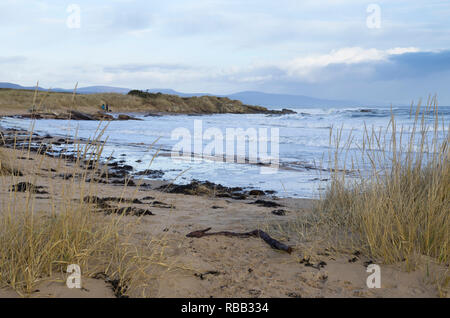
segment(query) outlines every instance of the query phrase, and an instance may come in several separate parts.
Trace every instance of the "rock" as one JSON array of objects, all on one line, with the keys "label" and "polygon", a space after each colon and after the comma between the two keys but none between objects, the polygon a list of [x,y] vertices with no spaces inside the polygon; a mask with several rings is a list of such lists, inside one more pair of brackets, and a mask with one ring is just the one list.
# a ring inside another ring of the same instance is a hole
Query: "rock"
[{"label": "rock", "polygon": [[246,198],[242,188],[238,187],[227,187],[207,181],[200,182],[200,181],[195,180],[190,183],[185,185],[179,185],[171,184],[162,186],[156,189],[163,192],[176,193],[180,193],[188,195],[200,195],[222,197],[229,197],[242,200]]},{"label": "rock", "polygon": [[119,114],[117,118],[117,120],[140,120],[140,119],[133,117],[129,115],[123,114]]},{"label": "rock", "polygon": [[249,190],[249,195],[258,196],[264,196],[265,194],[265,192],[261,190],[251,190],[250,192]]},{"label": "rock", "polygon": [[106,214],[113,214],[111,213],[137,216],[154,215],[150,210],[143,209],[132,207],[124,207],[120,208],[114,207],[108,204],[109,201],[119,202],[122,203],[126,202],[138,204],[142,204],[141,200],[135,199],[128,199],[118,198],[112,197],[100,198],[96,196],[87,196],[83,198],[83,202],[94,204]]},{"label": "rock", "polygon": [[113,208],[105,211],[106,214],[110,214],[112,213],[128,215],[136,216],[140,216],[155,215],[149,210],[131,207],[124,207],[122,208],[117,209]]},{"label": "rock", "polygon": [[23,114],[18,116],[18,118],[27,119],[42,119],[42,116],[40,114],[36,113],[32,113],[30,114]]},{"label": "rock", "polygon": [[157,113],[149,113],[145,115],[143,116],[145,117],[162,117],[162,115]]},{"label": "rock", "polygon": [[151,203],[151,206],[160,208],[164,208],[175,209],[176,207],[174,205],[165,203],[160,201],[159,201],[156,200]]},{"label": "rock", "polygon": [[277,203],[272,201],[260,200],[256,200],[256,201],[249,204],[256,204],[263,207],[281,207],[283,206]]},{"label": "rock", "polygon": [[268,114],[279,115],[293,114],[297,114],[298,113],[292,110],[283,108],[282,110],[268,110],[264,113]]},{"label": "rock", "polygon": [[233,199],[236,200],[246,200],[247,198],[248,197],[244,194],[236,194],[230,197]]},{"label": "rock", "polygon": [[48,192],[39,189],[43,189],[43,187],[34,185],[28,182],[19,182],[18,184],[14,185],[11,186],[9,190],[11,192],[28,192],[42,194],[48,194]]},{"label": "rock", "polygon": [[292,110],[283,108],[281,111],[282,114],[295,114],[298,113]]},{"label": "rock", "polygon": [[281,216],[285,216],[286,214],[286,210],[282,209],[277,209],[279,210],[273,210],[271,213],[275,215]]},{"label": "rock", "polygon": [[153,178],[162,178],[164,174],[165,173],[161,170],[155,170],[147,169],[143,171],[141,171],[136,173],[136,175],[143,176],[145,176]]},{"label": "rock", "polygon": [[70,118],[74,120],[95,120],[97,119],[93,116],[86,113],[81,112],[74,110],[70,110],[72,111],[69,111]]},{"label": "rock", "polygon": [[97,120],[110,120],[108,121],[114,120],[114,117],[112,115],[99,111],[95,116]]},{"label": "rock", "polygon": [[119,180],[114,180],[110,183],[115,184],[117,184],[131,186],[136,186],[135,182],[133,180],[129,179],[130,180],[122,179],[117,179]]}]

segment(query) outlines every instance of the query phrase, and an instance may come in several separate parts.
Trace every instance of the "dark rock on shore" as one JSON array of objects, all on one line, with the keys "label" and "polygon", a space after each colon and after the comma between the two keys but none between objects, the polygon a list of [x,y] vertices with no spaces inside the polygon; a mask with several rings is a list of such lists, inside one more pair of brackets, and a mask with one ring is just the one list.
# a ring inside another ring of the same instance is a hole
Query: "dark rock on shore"
[{"label": "dark rock on shore", "polygon": [[[208,181],[203,181],[193,180],[190,184],[181,185],[171,184],[162,186],[156,189],[157,190],[170,193],[179,193],[189,195],[209,196],[223,198],[230,198],[236,200],[247,200],[249,195],[254,196],[263,196],[269,193],[275,193],[275,191],[268,191],[256,190],[246,191],[240,187],[227,187],[220,184],[216,184]],[[268,204],[276,204],[275,202],[265,201]],[[258,204],[262,204],[263,200],[257,200]],[[282,205],[273,205],[275,207]]]},{"label": "dark rock on shore", "polygon": [[265,194],[265,192],[261,190],[252,190],[247,194],[254,196],[264,196]]},{"label": "dark rock on shore", "polygon": [[161,208],[174,209],[175,207],[174,205],[165,203],[160,201],[154,200],[156,201],[151,202],[151,206]]},{"label": "dark rock on shore", "polygon": [[119,168],[119,169],[127,171],[132,171],[133,169],[133,167],[129,165],[124,165],[120,167]]},{"label": "dark rock on shore", "polygon": [[149,113],[143,116],[146,117],[161,117],[164,116],[158,113]]},{"label": "dark rock on shore", "polygon": [[292,114],[296,114],[298,113],[292,110],[283,108],[282,110],[269,110],[265,113],[270,114],[281,115]]},{"label": "dark rock on shore", "polygon": [[32,113],[19,115],[14,117],[29,119],[57,119],[66,120],[70,119],[75,120],[87,120],[91,121],[96,120],[96,121],[105,120],[109,121],[118,120],[142,120],[132,116],[124,114],[119,114],[116,119],[113,115],[100,111],[93,113],[88,113],[75,110],[69,110],[65,113],[43,112],[34,112]]},{"label": "dark rock on shore", "polygon": [[152,178],[162,178],[164,174],[165,173],[161,170],[155,170],[147,169],[143,171],[141,171],[136,173],[136,175],[141,176],[146,176]]},{"label": "dark rock on shore", "polygon": [[119,180],[114,180],[110,183],[115,184],[131,186],[136,186],[135,182],[131,179],[117,179]]},{"label": "dark rock on shore", "polygon": [[154,215],[150,210],[133,207],[132,206],[128,207],[122,207],[120,208],[112,206],[108,203],[112,201],[114,202],[123,203],[144,204],[140,200],[136,199],[129,199],[109,197],[104,198],[100,198],[96,196],[87,196],[82,200],[86,203],[94,204],[106,214],[120,214],[138,216]]},{"label": "dark rock on shore", "polygon": [[190,183],[185,185],[179,185],[171,184],[159,187],[157,190],[170,193],[178,193],[190,195],[201,195],[223,197],[238,197],[241,199],[243,195],[243,189],[239,187],[227,187],[207,181],[200,182],[200,181],[195,180]]},{"label": "dark rock on shore", "polygon": [[96,114],[96,118],[98,118],[98,120],[110,120],[110,121],[114,120],[114,117],[111,115],[100,111]]},{"label": "dark rock on shore", "polygon": [[111,213],[128,215],[137,216],[143,216],[154,215],[150,210],[137,208],[133,207],[123,207],[121,208],[113,208],[106,210],[105,209],[105,214],[113,214]]},{"label": "dark rock on shore", "polygon": [[34,185],[28,182],[19,182],[18,184],[14,185],[11,186],[9,190],[11,192],[28,192],[40,194],[47,194],[49,193],[43,190],[40,190],[44,188],[45,187]]},{"label": "dark rock on shore", "polygon": [[277,209],[279,210],[273,210],[271,213],[275,215],[281,216],[285,216],[286,214],[286,210],[282,209]]},{"label": "dark rock on shore", "polygon": [[256,201],[249,204],[256,204],[262,207],[281,207],[283,206],[277,203],[272,201],[262,200],[256,200]]},{"label": "dark rock on shore", "polygon": [[88,114],[73,110],[68,112],[71,119],[78,120],[96,120],[94,117]]},{"label": "dark rock on shore", "polygon": [[142,120],[137,118],[136,118],[129,115],[123,114],[119,114],[117,118],[117,120]]}]

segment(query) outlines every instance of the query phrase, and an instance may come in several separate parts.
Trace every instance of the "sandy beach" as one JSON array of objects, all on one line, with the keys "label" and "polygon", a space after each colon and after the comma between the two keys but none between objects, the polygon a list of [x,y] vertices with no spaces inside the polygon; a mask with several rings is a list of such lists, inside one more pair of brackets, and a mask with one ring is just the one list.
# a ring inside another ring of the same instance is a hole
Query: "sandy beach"
[{"label": "sandy beach", "polygon": [[[145,180],[142,186],[127,186],[105,182],[66,179],[65,174],[84,170],[71,160],[45,157],[32,151],[1,147],[2,151],[13,160],[21,176],[1,176],[0,196],[2,211],[7,211],[12,201],[20,210],[21,204],[31,197],[34,213],[50,214],[49,206],[56,211],[64,208],[66,191],[73,188],[72,198],[82,197],[82,189],[89,185],[97,198],[110,198],[108,204],[128,208],[132,211],[147,210],[154,215],[120,215],[121,221],[127,225],[132,244],[138,248],[148,246],[150,237],[164,246],[160,265],[151,266],[151,274],[143,287],[132,288],[123,296],[132,297],[299,297],[438,297],[440,292],[434,282],[434,276],[446,269],[440,265],[423,267],[411,272],[406,271],[406,264],[381,265],[382,275],[381,288],[368,288],[366,266],[377,261],[360,254],[357,250],[345,252],[323,240],[318,235],[309,236],[307,227],[299,229],[300,220],[312,214],[315,200],[286,198],[280,199],[270,195],[261,196],[249,195],[242,200],[206,194],[190,195],[179,193],[167,193],[161,190],[161,181]],[[62,273],[51,277],[43,277],[33,293],[20,295],[9,287],[0,289],[0,297],[115,297],[111,282],[102,275],[82,275],[82,289],[68,289],[65,282],[67,274]],[[231,237],[220,235],[197,238],[185,237],[189,232],[211,228],[211,232],[225,231],[246,232],[258,229],[264,230],[277,240],[294,248],[291,254],[273,248],[257,237]],[[27,192],[14,192],[14,198],[11,202],[11,185],[30,181],[41,190],[31,194]],[[119,217],[116,213],[106,214],[99,210],[100,218],[106,220]],[[11,138],[18,132],[2,131],[5,139]],[[272,207],[254,204],[256,200],[273,203]],[[46,141],[40,136],[33,136],[37,140]],[[111,198],[121,198],[122,202],[118,203]]]}]

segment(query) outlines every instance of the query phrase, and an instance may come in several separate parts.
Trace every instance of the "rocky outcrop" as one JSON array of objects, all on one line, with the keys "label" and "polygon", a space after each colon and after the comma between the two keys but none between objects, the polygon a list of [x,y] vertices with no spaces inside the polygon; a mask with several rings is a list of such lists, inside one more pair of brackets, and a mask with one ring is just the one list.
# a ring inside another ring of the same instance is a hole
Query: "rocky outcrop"
[{"label": "rocky outcrop", "polygon": [[[172,184],[164,185],[156,189],[157,190],[169,193],[179,193],[187,195],[210,196],[214,197],[229,198],[237,200],[246,200],[250,197],[259,196],[263,196],[267,194],[261,190],[255,190],[247,191],[240,187],[227,187],[220,184],[216,184],[212,182],[206,181],[202,181],[194,180],[188,184],[180,185]],[[272,206],[280,206],[275,203],[270,201],[258,200],[257,199],[256,204],[261,204],[265,202],[269,202],[275,204]],[[267,191],[268,192],[272,193],[275,191]]]},{"label": "rocky outcrop", "polygon": [[138,119],[129,115],[123,114],[119,114],[117,118],[117,120],[140,120],[142,119]]},{"label": "rocky outcrop", "polygon": [[37,119],[62,119],[66,120],[70,119],[75,120],[89,120],[89,121],[93,120],[97,121],[104,120],[102,121],[125,120],[142,120],[132,116],[124,114],[119,114],[116,119],[113,115],[99,111],[95,113],[88,113],[75,110],[70,110],[64,113],[46,112],[35,112],[28,114],[24,114],[16,116],[20,118]]},{"label": "rocky outcrop", "polygon": [[210,96],[204,96],[182,97],[175,95],[171,95],[159,93],[150,93],[137,90],[132,90],[127,94],[138,98],[150,109],[149,116],[160,113],[175,113],[198,114],[230,113],[239,114],[291,114],[296,112],[286,109],[280,110],[270,110],[264,107],[260,106],[247,105],[238,100],[233,100],[226,97]]}]

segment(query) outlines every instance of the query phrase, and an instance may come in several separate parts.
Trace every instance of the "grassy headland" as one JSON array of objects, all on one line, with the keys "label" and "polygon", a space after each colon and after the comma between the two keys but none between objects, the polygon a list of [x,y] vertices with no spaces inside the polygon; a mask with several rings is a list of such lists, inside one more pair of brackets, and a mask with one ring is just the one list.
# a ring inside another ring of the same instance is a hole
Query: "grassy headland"
[{"label": "grassy headland", "polygon": [[240,101],[231,99],[224,97],[208,96],[194,97],[180,97],[176,95],[171,95],[159,93],[152,94],[136,90],[131,91],[126,95],[114,93],[82,94],[51,92],[24,90],[0,89],[0,115],[9,115],[26,113],[32,109],[35,104],[35,111],[42,112],[60,113],[71,109],[91,114],[96,113],[101,110],[101,104],[108,104],[110,108],[113,112],[137,112],[160,113],[201,114],[226,113],[235,113],[239,114],[250,113],[279,113],[276,111],[271,111],[264,107],[258,106],[245,105]]}]

